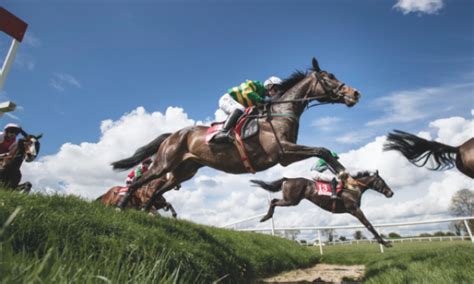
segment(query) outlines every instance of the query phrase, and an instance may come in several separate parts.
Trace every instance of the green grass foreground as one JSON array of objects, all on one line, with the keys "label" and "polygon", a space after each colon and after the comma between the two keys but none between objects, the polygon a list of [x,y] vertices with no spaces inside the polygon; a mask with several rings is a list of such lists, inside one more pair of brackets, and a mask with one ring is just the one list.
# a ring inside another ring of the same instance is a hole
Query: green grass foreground
[{"label": "green grass foreground", "polygon": [[254,233],[238,232],[195,224],[191,222],[162,218],[155,218],[136,211],[117,212],[112,208],[106,208],[100,204],[87,202],[75,197],[26,195],[0,190],[0,282],[5,283],[158,283],[210,283],[220,279],[223,283],[236,282],[248,282],[279,271],[316,264],[320,256],[312,250],[285,239]]},{"label": "green grass foreground", "polygon": [[[366,265],[366,272],[362,282],[367,283],[462,283],[474,283],[474,245],[469,241],[454,241],[434,242],[395,243],[394,247],[385,249],[382,255],[378,244],[368,244],[332,246],[325,246],[322,262],[334,264],[346,264],[350,265],[361,264]],[[319,247],[315,247],[315,250],[319,251]]]}]

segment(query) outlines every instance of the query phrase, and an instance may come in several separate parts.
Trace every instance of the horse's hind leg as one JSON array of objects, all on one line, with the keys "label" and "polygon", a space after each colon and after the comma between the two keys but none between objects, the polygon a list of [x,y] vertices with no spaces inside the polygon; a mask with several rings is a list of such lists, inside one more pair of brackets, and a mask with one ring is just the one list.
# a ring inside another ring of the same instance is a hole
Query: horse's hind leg
[{"label": "horse's hind leg", "polygon": [[202,165],[190,160],[188,160],[179,165],[174,171],[167,175],[168,179],[160,188],[155,190],[152,196],[147,203],[143,210],[147,212],[156,201],[158,197],[163,195],[166,192],[174,188],[179,185],[183,182],[192,178],[196,174],[198,170]]},{"label": "horse's hind leg", "polygon": [[278,199],[273,199],[271,202],[269,209],[267,213],[260,221],[261,222],[263,222],[271,218],[272,218],[276,206],[280,206],[284,207],[289,206],[294,206],[298,205],[301,199],[300,200],[296,200]]},{"label": "horse's hind leg", "polygon": [[16,190],[27,194],[31,191],[32,185],[30,182],[25,182],[25,183],[18,185],[18,188],[17,186]]},{"label": "horse's hind leg", "polygon": [[172,203],[166,202],[166,206],[164,207],[165,211],[166,211],[170,210],[171,212],[173,217],[176,218],[177,218],[177,214],[175,210],[171,204]]}]

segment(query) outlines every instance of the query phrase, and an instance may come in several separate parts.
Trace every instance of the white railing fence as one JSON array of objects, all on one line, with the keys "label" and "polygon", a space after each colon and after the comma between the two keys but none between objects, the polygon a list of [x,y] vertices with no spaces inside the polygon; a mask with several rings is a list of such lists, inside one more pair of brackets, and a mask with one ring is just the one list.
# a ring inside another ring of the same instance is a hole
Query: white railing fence
[{"label": "white railing fence", "polygon": [[[241,231],[258,232],[270,232],[274,236],[276,232],[283,231],[313,231],[317,232],[317,239],[321,256],[323,253],[323,244],[321,240],[321,231],[330,229],[333,230],[362,229],[366,227],[362,225],[331,226],[302,227],[287,227],[275,228],[273,220],[272,220],[270,228],[252,228],[238,229],[235,227],[239,224],[259,218],[263,217],[266,214],[260,214],[255,216],[224,225],[223,228],[229,228]],[[468,216],[466,217],[458,217],[442,219],[425,220],[406,222],[379,224],[373,224],[373,226],[376,230],[380,230],[380,228],[390,227],[413,226],[424,224],[431,224],[463,221],[472,244],[474,243],[474,239],[470,228],[468,224],[468,220],[473,220],[474,216]],[[380,244],[380,249],[383,254],[384,251],[383,246]],[[440,237],[433,236],[432,239],[439,239]]]}]

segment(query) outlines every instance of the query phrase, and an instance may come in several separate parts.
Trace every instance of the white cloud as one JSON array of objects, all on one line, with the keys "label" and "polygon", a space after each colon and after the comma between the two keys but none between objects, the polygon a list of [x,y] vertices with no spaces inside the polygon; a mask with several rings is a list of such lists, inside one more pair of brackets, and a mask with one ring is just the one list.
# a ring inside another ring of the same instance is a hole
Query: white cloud
[{"label": "white cloud", "polygon": [[28,32],[24,35],[23,43],[31,47],[40,47],[41,45],[41,41],[35,36],[32,33]]},{"label": "white cloud", "polygon": [[[383,117],[367,122],[367,126],[383,125],[393,123],[404,123],[421,120],[429,117],[436,113],[452,111],[467,106],[473,105],[472,94],[474,83],[461,83],[429,88],[423,88],[415,90],[400,91],[384,97],[378,98],[374,103],[374,107],[381,109],[384,113]],[[449,99],[449,106],[445,103]]]},{"label": "white cloud", "polygon": [[[110,162],[129,156],[139,147],[147,143],[162,133],[173,131],[189,125],[202,124],[189,118],[183,109],[170,107],[165,113],[155,112],[146,112],[144,108],[140,107],[116,120],[105,120],[100,124],[101,134],[99,141],[84,142],[78,145],[70,143],[65,143],[56,154],[42,157],[37,161],[30,163],[25,163],[23,168],[24,180],[32,181],[35,191],[46,192],[56,192],[79,195],[90,199],[98,196],[113,186],[123,184],[127,172],[115,173],[110,166]],[[413,166],[397,152],[382,152],[382,146],[386,137],[380,136],[369,143],[359,148],[340,154],[341,162],[352,172],[359,170],[379,170],[380,174],[396,194],[390,200],[377,193],[370,191],[364,195],[362,208],[371,222],[376,223],[402,221],[412,219],[426,219],[446,213],[452,194],[457,190],[463,188],[473,188],[472,180],[464,176],[454,169],[446,172],[435,172]],[[287,167],[277,166],[255,175],[232,175],[204,168],[190,181],[184,183],[180,191],[169,191],[165,196],[177,210],[179,217],[200,223],[218,226],[266,212],[268,208],[268,194],[265,190],[251,186],[249,179],[274,180],[283,177],[310,177],[309,169],[316,159],[309,159],[291,165]],[[304,199],[297,207],[278,207],[275,212],[275,226],[280,227],[338,225],[355,224],[359,223],[355,218],[347,214],[334,215],[319,208]],[[458,116],[433,121],[418,135],[456,146],[462,140],[472,136],[473,121]],[[253,220],[241,225],[245,227],[270,227],[270,221],[263,223]],[[271,194],[271,198],[281,198],[281,192]]]},{"label": "white cloud", "polygon": [[55,73],[51,79],[50,77],[49,85],[55,89],[59,91],[63,91],[65,90],[67,86],[73,86],[77,88],[81,88],[81,85],[79,81],[73,76],[69,74],[63,73]]},{"label": "white cloud", "polygon": [[398,10],[405,14],[414,12],[430,14],[434,14],[444,7],[444,3],[443,5],[443,0],[398,0],[396,4],[392,7]]},{"label": "white cloud", "polygon": [[341,121],[342,119],[338,117],[331,117],[327,116],[329,117],[323,117],[312,122],[311,125],[312,126],[321,129],[319,130],[328,131],[333,130],[337,123]]}]

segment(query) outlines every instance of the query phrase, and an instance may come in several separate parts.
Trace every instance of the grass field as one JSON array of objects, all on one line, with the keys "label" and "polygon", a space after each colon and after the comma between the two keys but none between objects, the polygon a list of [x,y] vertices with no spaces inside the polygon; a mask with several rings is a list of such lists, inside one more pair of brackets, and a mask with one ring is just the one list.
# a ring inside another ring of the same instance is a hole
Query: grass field
[{"label": "grass field", "polygon": [[100,204],[87,202],[75,197],[24,195],[0,190],[0,263],[0,282],[5,283],[210,283],[220,279],[225,283],[239,283],[248,282],[282,270],[311,265],[317,263],[318,257],[312,250],[285,239],[254,233],[244,233],[200,225],[185,221],[152,217],[137,211],[116,212],[113,208],[106,208]]},{"label": "grass field", "polygon": [[[474,244],[468,241],[459,241],[447,242],[396,243],[393,248],[386,249],[382,255],[378,244],[367,244],[336,246],[324,246],[324,254],[320,261],[325,263],[336,264],[362,264],[366,265],[366,272],[363,282],[370,283],[474,283]],[[316,252],[319,253],[319,248],[315,247]]]}]

